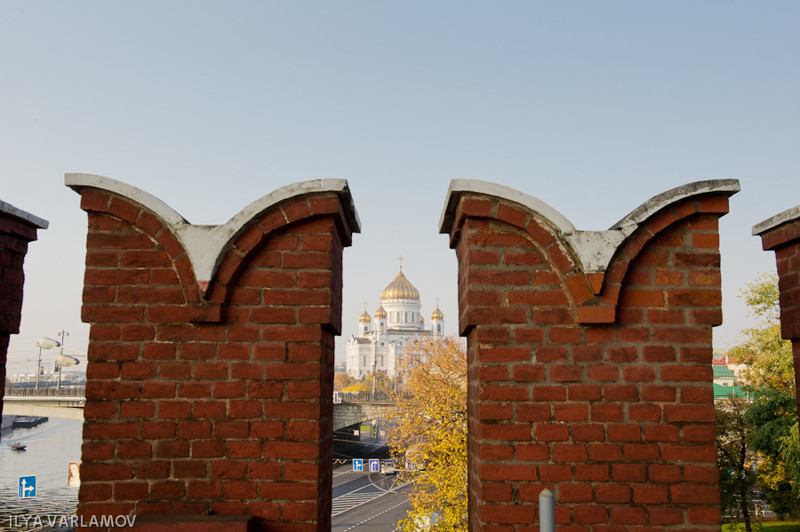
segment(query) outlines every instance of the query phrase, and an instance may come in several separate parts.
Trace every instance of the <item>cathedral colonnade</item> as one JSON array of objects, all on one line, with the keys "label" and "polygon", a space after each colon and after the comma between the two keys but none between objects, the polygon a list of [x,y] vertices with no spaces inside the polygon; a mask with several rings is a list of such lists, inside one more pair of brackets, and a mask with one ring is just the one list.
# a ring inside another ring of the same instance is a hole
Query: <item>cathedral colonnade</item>
[{"label": "cathedral colonnade", "polygon": [[[740,189],[737,180],[697,182],[654,197],[606,231],[579,231],[546,203],[506,187],[477,181],[452,181],[440,226],[458,255],[459,332],[468,338],[470,439],[470,526],[472,530],[523,530],[536,523],[538,493],[546,486],[555,492],[557,523],[630,530],[645,526],[718,531],[720,522],[711,367],[711,328],[721,322],[718,219],[728,211],[728,197]],[[180,516],[255,516],[262,530],[329,530],[331,496],[333,337],[341,333],[342,252],[361,227],[345,180],[312,181],[286,186],[253,202],[223,226],[193,226],[159,200],[129,185],[99,176],[68,173],[65,183],[81,195],[81,207],[89,216],[82,319],[91,324],[79,514],[83,516],[132,513],[180,520]]]},{"label": "cathedral colonnade", "polygon": [[[781,322],[781,334],[784,339],[791,340],[794,358],[795,382],[800,382],[800,205],[774,216],[757,225],[753,229],[753,234],[762,237],[762,246],[765,251],[771,250],[775,252],[779,282],[779,299],[781,310],[780,316]],[[800,412],[800,388],[797,392],[798,409]]]},{"label": "cathedral colonnade", "polygon": [[2,398],[5,391],[6,369],[6,359],[10,335],[19,333],[23,297],[24,275],[23,266],[29,243],[37,239],[37,231],[46,229],[49,225],[47,221],[0,200],[0,416],[2,412]]}]

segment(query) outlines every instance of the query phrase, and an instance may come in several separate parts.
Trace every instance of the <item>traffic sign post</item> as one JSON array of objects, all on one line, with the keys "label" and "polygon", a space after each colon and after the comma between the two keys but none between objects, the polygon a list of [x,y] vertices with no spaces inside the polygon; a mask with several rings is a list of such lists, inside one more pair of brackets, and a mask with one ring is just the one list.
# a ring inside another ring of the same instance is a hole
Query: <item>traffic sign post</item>
[{"label": "traffic sign post", "polygon": [[363,468],[364,464],[363,463],[363,459],[353,459],[353,471],[359,472],[363,472]]},{"label": "traffic sign post", "polygon": [[380,460],[378,459],[369,459],[369,471],[372,472],[379,472],[380,470]]},{"label": "traffic sign post", "polygon": [[32,498],[36,497],[36,476],[25,476],[23,477],[19,477],[18,492],[18,498]]}]

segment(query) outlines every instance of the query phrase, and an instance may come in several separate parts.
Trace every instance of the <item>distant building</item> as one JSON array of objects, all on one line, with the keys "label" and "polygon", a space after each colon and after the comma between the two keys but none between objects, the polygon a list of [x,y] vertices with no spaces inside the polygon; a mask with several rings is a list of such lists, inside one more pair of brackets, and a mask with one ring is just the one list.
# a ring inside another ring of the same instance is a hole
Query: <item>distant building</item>
[{"label": "distant building", "polygon": [[712,365],[713,373],[713,383],[723,386],[734,386],[736,383],[736,377],[733,371],[726,366]]},{"label": "distant building", "polygon": [[726,400],[731,396],[742,397],[749,400],[749,395],[739,386],[744,383],[744,375],[745,365],[732,363],[726,352],[715,352],[712,361],[714,401]]},{"label": "distant building", "polygon": [[359,379],[373,372],[373,364],[376,370],[394,379],[398,371],[404,346],[416,336],[444,336],[444,315],[437,306],[431,315],[431,329],[425,329],[425,322],[421,312],[420,293],[404,276],[402,267],[395,278],[382,292],[380,305],[371,318],[365,309],[358,319],[358,332],[347,341],[346,348],[347,373],[351,376]]}]

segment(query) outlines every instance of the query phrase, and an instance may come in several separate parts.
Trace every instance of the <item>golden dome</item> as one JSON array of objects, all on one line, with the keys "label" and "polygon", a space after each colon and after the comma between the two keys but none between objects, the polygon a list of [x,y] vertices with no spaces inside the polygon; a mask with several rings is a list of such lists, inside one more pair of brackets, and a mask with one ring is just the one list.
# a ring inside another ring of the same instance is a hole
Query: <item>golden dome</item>
[{"label": "golden dome", "polygon": [[438,306],[437,307],[433,313],[432,312],[431,319],[434,320],[443,320],[444,316]]},{"label": "golden dome", "polygon": [[388,314],[387,313],[385,309],[381,306],[379,306],[379,308],[375,311],[374,315],[376,319],[386,318]]},{"label": "golden dome", "polygon": [[366,311],[366,310],[360,315],[359,320],[359,322],[363,323],[367,323],[371,322],[371,319],[369,315]]},{"label": "golden dome", "polygon": [[381,295],[381,300],[390,299],[409,299],[420,300],[419,292],[407,279],[401,270],[394,279],[383,291]]}]

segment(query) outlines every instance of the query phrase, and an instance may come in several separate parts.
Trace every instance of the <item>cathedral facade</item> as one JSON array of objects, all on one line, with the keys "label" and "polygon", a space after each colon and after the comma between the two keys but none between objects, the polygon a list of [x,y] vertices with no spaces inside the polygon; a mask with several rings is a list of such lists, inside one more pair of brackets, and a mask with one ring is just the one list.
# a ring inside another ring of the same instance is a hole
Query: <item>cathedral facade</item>
[{"label": "cathedral facade", "polygon": [[382,292],[380,305],[372,317],[365,309],[358,319],[358,333],[349,338],[346,345],[346,355],[347,373],[354,378],[360,379],[374,371],[381,372],[393,379],[397,374],[404,346],[417,336],[442,336],[444,332],[444,317],[438,305],[431,315],[431,329],[425,329],[425,321],[421,313],[420,293],[404,276],[402,267],[397,275]]}]

